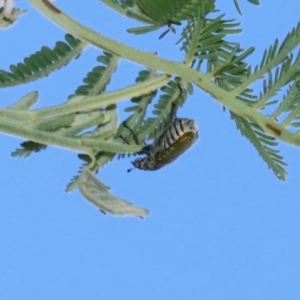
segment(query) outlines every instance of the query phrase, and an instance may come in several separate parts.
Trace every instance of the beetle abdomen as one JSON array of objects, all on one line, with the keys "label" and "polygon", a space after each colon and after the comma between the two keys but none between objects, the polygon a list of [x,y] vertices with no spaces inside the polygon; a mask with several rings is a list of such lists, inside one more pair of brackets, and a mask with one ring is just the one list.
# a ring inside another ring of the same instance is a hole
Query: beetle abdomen
[{"label": "beetle abdomen", "polygon": [[194,120],[186,118],[176,118],[154,141],[150,146],[149,154],[145,157],[139,158],[132,162],[135,167],[144,170],[157,170],[175,160],[186,151],[195,143],[199,136],[196,122]]}]

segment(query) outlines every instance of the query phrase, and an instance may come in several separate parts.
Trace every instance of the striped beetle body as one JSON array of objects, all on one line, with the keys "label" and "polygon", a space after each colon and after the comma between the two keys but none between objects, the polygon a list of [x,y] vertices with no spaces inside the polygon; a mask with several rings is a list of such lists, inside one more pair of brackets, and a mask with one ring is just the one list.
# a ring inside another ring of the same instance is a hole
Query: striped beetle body
[{"label": "striped beetle body", "polygon": [[146,156],[135,160],[131,163],[137,168],[143,170],[148,170],[152,171],[157,170],[170,163],[177,159],[177,158],[191,147],[195,143],[199,136],[196,122],[194,120],[186,118],[176,118],[172,123],[168,125],[162,133],[155,139],[151,145],[146,145],[139,154],[146,154]]}]

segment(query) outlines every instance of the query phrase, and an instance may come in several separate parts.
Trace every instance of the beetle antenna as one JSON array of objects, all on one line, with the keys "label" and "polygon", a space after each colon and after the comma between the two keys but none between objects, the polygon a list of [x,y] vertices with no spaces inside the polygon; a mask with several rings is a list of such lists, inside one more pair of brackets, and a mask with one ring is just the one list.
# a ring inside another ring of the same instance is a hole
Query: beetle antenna
[{"label": "beetle antenna", "polygon": [[134,168],[127,169],[127,171],[128,173],[132,171],[132,170],[136,168],[137,167],[132,167]]}]

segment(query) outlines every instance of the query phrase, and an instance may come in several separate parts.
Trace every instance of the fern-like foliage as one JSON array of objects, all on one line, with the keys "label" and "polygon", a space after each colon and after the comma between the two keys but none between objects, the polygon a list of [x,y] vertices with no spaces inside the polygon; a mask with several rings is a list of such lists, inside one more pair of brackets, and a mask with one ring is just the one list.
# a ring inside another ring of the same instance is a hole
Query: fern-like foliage
[{"label": "fern-like foliage", "polygon": [[35,152],[36,153],[40,151],[45,149],[47,146],[45,145],[30,141],[25,141],[20,144],[22,148],[19,148],[12,152],[11,155],[13,157],[22,157],[26,158],[30,156],[31,154]]},{"label": "fern-like foliage", "polygon": [[300,86],[298,81],[296,81],[292,84],[290,84],[286,92],[283,96],[283,98],[280,104],[270,117],[275,120],[279,120],[279,116],[282,120],[281,124],[285,127],[298,128],[300,127],[299,118],[300,120]]},{"label": "fern-like foliage", "polygon": [[[104,92],[111,79],[111,77],[117,68],[118,62],[118,57],[104,51],[103,55],[97,57],[97,61],[101,63],[101,65],[94,67],[83,80],[85,84],[78,87],[75,92],[75,96],[92,96],[100,94]],[[108,122],[101,122],[99,126],[91,131],[83,133],[85,136],[96,137],[101,136],[102,139],[111,140],[114,136],[117,130],[118,122],[118,118],[116,110],[116,105],[111,105],[105,108],[101,108],[102,112],[102,116],[108,117]],[[84,167],[89,167],[89,169],[96,172],[107,163],[116,155],[113,153],[108,153],[101,151],[94,155],[94,162],[87,154],[79,154],[79,158],[84,161],[83,165],[79,168],[79,175],[74,176],[71,181],[66,187],[66,191],[71,191],[77,188],[80,175]]]},{"label": "fern-like foliage", "polygon": [[[32,141],[25,142],[11,155],[26,157],[45,148],[42,142],[66,147],[80,152],[79,157],[83,162],[78,175],[73,178],[67,187],[68,191],[75,189],[79,184],[81,193],[104,211],[112,211],[122,214],[126,212],[111,207],[109,203],[104,203],[106,196],[116,202],[116,197],[110,195],[107,187],[94,178],[94,174],[117,154],[139,153],[142,145],[157,138],[193,91],[193,85],[202,89],[214,97],[230,110],[230,114],[240,131],[254,146],[259,154],[278,178],[284,180],[286,175],[285,163],[279,153],[276,138],[300,146],[300,25],[291,31],[281,44],[278,40],[263,53],[260,64],[253,68],[247,62],[247,58],[254,52],[254,47],[244,49],[237,43],[230,42],[230,36],[241,32],[239,25],[235,20],[226,20],[224,14],[218,15],[216,0],[100,0],[120,13],[144,22],[146,26],[127,30],[136,34],[144,33],[167,26],[167,30],[161,36],[170,31],[175,32],[175,25],[182,25],[182,32],[178,43],[185,56],[184,61],[177,63],[153,56],[107,38],[76,22],[58,9],[50,11],[44,1],[30,0],[28,1],[72,34],[66,36],[66,42],[58,42],[53,49],[45,47],[25,59],[23,63],[10,66],[10,71],[0,70],[0,87],[11,86],[31,81],[49,74],[65,65],[73,58],[78,56],[88,42],[105,51],[98,59],[98,64],[84,77],[83,82],[69,98],[67,102],[59,106],[44,109],[30,110],[39,97],[36,92],[30,93],[6,109],[1,109],[0,127],[3,132],[20,136]],[[115,91],[105,92],[117,67],[120,56],[144,66],[136,79],[136,84]],[[129,116],[119,124],[116,103],[126,99],[131,99],[131,104],[124,110]],[[238,0],[233,0],[237,10],[241,13]],[[252,88],[254,83],[261,87],[258,92]],[[258,0],[247,0],[254,5],[260,4]],[[74,35],[86,43],[73,38]],[[91,187],[88,177],[94,183]]]},{"label": "fern-like foliage", "polygon": [[213,11],[215,6],[214,5],[215,1],[213,0],[168,0],[164,1],[154,0],[136,0],[136,4],[140,9],[143,12],[153,21],[153,24],[165,24],[170,21],[175,23],[176,22],[184,21],[190,17],[198,7],[204,3],[207,9],[205,14],[210,11]]},{"label": "fern-like foliage", "polygon": [[92,96],[100,94],[105,91],[106,87],[110,82],[111,76],[116,70],[118,62],[118,58],[107,52],[104,52],[104,54],[97,57],[97,61],[102,64],[93,68],[86,76],[83,80],[84,84],[78,87],[75,92],[75,95],[79,95]]},{"label": "fern-like foliage", "polygon": [[40,50],[29,56],[25,58],[23,62],[15,65],[10,65],[10,72],[4,70],[0,70],[0,87],[9,87],[18,85],[33,81],[39,78],[45,77],[54,71],[68,64],[71,60],[79,55],[82,51],[85,46],[86,45],[68,33],[65,37],[65,41],[58,41],[53,49],[51,49],[47,46],[43,46]]},{"label": "fern-like foliage", "polygon": [[[186,56],[185,63],[190,64],[199,71],[204,72],[210,72],[217,69],[221,73],[225,71],[229,71],[236,63],[238,53],[242,52],[238,44],[231,43],[224,40],[225,37],[231,34],[235,34],[240,33],[239,23],[233,20],[224,20],[224,15],[222,15],[213,19],[210,19],[199,10],[198,14],[189,19],[186,26],[183,30],[180,38],[177,44],[182,44],[180,49],[186,52]],[[244,55],[239,59],[239,61],[246,56]],[[249,55],[252,53],[245,52]]]},{"label": "fern-like foliage", "polygon": [[[143,12],[147,11],[147,16],[153,21],[152,25],[160,26],[170,21],[178,22],[186,19],[188,22],[182,33],[178,43],[182,43],[181,49],[186,52],[185,64],[191,65],[199,71],[206,71],[208,74],[217,85],[228,91],[233,90],[251,76],[251,69],[244,61],[254,50],[253,46],[244,52],[238,44],[227,42],[224,38],[231,34],[240,33],[239,24],[232,20],[224,20],[224,15],[211,19],[207,18],[208,13],[211,12],[214,2],[204,1],[199,2],[195,7],[190,6],[191,10],[184,9],[184,1],[174,1],[172,3],[161,2],[160,4],[142,0],[136,2],[138,6]],[[279,178],[284,179],[285,172],[281,166],[286,165],[281,159],[276,150],[267,146],[269,140],[273,139],[254,126],[258,126],[252,122],[237,117],[232,117],[236,122],[242,133],[244,135],[250,139],[261,155]],[[155,107],[154,114],[156,118],[150,118],[146,120],[138,133],[141,136],[148,136],[148,139],[153,139],[164,128],[166,121],[166,111],[170,111],[171,96],[170,89],[168,94],[162,95]],[[252,89],[246,88],[238,94],[238,98],[249,105],[253,105],[257,102],[259,97],[254,94]],[[237,1],[235,0],[235,4],[239,12],[241,12]],[[291,66],[287,62],[283,69],[287,69]],[[259,4],[259,1],[248,1],[253,4]],[[172,9],[168,9],[162,5],[173,6]],[[268,89],[271,89],[271,79],[269,79]],[[276,102],[272,101],[263,106],[274,104]],[[264,98],[269,99],[270,93]],[[275,75],[275,81],[279,77]],[[278,84],[274,89],[278,90]],[[273,146],[278,145],[274,142]],[[164,12],[168,10],[168,14]]]},{"label": "fern-like foliage", "polygon": [[[233,69],[234,73],[229,74],[223,73],[222,77],[216,78],[215,82],[220,86],[227,90],[233,91],[238,94],[238,98],[254,108],[261,111],[267,107],[269,111],[273,109],[274,113],[270,115],[271,119],[277,121],[282,113],[289,116],[281,123],[287,128],[292,124],[296,124],[299,116],[299,92],[297,86],[297,78],[299,78],[300,58],[299,51],[295,58],[292,52],[299,44],[300,25],[297,26],[286,38],[280,46],[277,40],[269,49],[264,52],[260,65],[256,66],[252,73],[249,68],[240,68],[237,66]],[[286,173],[283,169],[284,163],[282,157],[278,155],[279,151],[268,147],[265,142],[259,144],[258,142],[261,138],[261,131],[253,129],[256,125],[251,121],[248,121],[248,133],[245,132],[245,125],[233,118],[237,123],[238,127],[242,124],[244,128],[240,128],[241,132],[250,139],[268,165],[280,179],[284,179]],[[250,82],[261,78],[262,76],[262,90],[259,96],[253,95],[253,91],[248,88]],[[278,100],[274,99],[280,91],[288,85],[290,84],[288,91],[278,108],[277,106]],[[273,129],[273,132],[277,135],[281,133]],[[252,128],[251,134],[249,134],[249,128]],[[273,146],[277,146],[274,142]]]},{"label": "fern-like foliage", "polygon": [[[214,19],[207,19],[203,14],[199,13],[198,17],[191,18],[183,31],[179,42],[182,43],[181,50],[186,51],[186,56],[185,63],[190,64],[198,70],[206,73],[216,85],[227,91],[233,91],[242,85],[246,86],[237,93],[237,98],[249,105],[261,109],[276,103],[272,98],[275,93],[288,82],[287,77],[283,80],[281,75],[289,71],[291,67],[291,58],[285,57],[284,64],[276,70],[273,77],[271,72],[268,72],[269,80],[265,79],[263,93],[259,96],[255,95],[253,90],[248,87],[245,83],[252,77],[251,68],[244,60],[254,51],[253,47],[243,51],[238,43],[232,44],[223,39],[230,34],[235,34],[239,32],[238,23],[231,20],[223,20],[224,16],[220,16]],[[282,166],[286,165],[278,154],[279,151],[274,148],[277,146],[273,138],[264,133],[253,121],[244,119],[231,113],[232,118],[243,135],[247,137],[257,149],[262,158],[266,161],[268,165],[278,177],[283,180],[286,173]],[[265,53],[261,65],[255,68],[255,72],[259,73],[259,70],[264,69],[264,73],[268,70],[263,67],[270,62],[269,69],[272,64],[271,61],[274,57],[278,58],[278,46],[276,44]],[[267,144],[272,143],[272,148]],[[290,77],[293,78],[294,74]]]},{"label": "fern-like foliage", "polygon": [[235,120],[237,127],[240,131],[242,135],[246,137],[255,147],[260,155],[267,164],[268,166],[275,174],[279,179],[284,181],[287,173],[284,167],[288,165],[283,161],[283,157],[278,154],[279,152],[275,147],[279,146],[275,138],[271,137],[260,129],[256,124],[241,117],[231,112],[231,118]]},{"label": "fern-like foliage", "polygon": [[[113,137],[116,131],[118,121],[116,111],[116,106],[113,105],[108,107],[93,111],[84,111],[62,116],[54,117],[41,122],[35,125],[38,130],[49,132],[55,132],[61,136],[72,137],[88,136],[95,137],[99,137],[105,140]],[[99,66],[94,68],[84,79],[85,85],[78,87],[74,95],[69,97],[69,102],[84,101],[86,95],[92,96],[102,93],[105,89],[110,80],[111,75],[116,69],[118,62],[118,58],[108,53],[104,53],[104,55],[98,57],[97,60],[102,64]],[[21,143],[22,148],[15,150],[12,154],[13,157],[20,156],[28,157],[31,154],[46,148],[46,145],[44,145],[30,141]],[[37,101],[38,93],[30,93],[8,108],[14,110],[28,110]],[[114,132],[110,131],[114,128]]]},{"label": "fern-like foliage", "polygon": [[155,0],[136,0],[136,6],[131,9],[127,11],[127,15],[143,22],[147,23],[152,25],[135,28],[128,29],[128,32],[136,34],[140,34],[149,32],[160,28],[166,25],[169,27],[167,31],[163,32],[160,37],[161,39],[169,30],[175,32],[175,28],[171,24],[181,25],[181,22],[186,20],[190,18],[198,9],[201,5],[206,11],[202,13],[208,14],[206,13],[211,12],[215,9],[215,0],[167,0],[163,1]]}]

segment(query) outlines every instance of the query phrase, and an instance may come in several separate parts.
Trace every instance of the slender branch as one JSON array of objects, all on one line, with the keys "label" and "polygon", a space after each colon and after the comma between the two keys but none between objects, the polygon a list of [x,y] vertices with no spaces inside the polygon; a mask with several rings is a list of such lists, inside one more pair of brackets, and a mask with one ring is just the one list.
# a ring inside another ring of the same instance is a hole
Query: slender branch
[{"label": "slender branch", "polygon": [[[185,80],[193,83],[211,95],[234,113],[248,119],[252,120],[256,123],[265,131],[271,135],[288,143],[300,146],[300,138],[295,135],[268,118],[264,116],[235,97],[246,89],[252,83],[259,77],[260,77],[268,70],[269,64],[267,64],[259,70],[236,89],[230,92],[221,89],[211,82],[208,76],[203,75],[183,64],[180,64],[156,57],[153,55],[140,51],[121,43],[108,38],[82,25],[59,10],[55,11],[46,6],[41,0],[29,0],[30,3],[46,16],[57,24],[62,27],[75,36],[80,39],[88,42],[95,46],[113,53],[124,58],[155,70],[160,70],[167,74],[177,75]],[[277,64],[284,60],[284,56],[286,56],[286,51],[281,51],[280,55],[276,59]]]},{"label": "slender branch", "polygon": [[68,102],[60,105],[54,106],[48,108],[33,110],[35,111],[20,110],[0,109],[0,118],[4,117],[9,118],[13,120],[31,121],[37,121],[43,118],[51,118],[56,116],[68,114],[81,111],[86,111],[96,109],[112,104],[114,104],[126,99],[143,95],[151,92],[162,87],[170,81],[170,77],[166,75],[161,75],[155,78],[151,78],[145,81],[125,88],[99,95],[90,97],[88,96],[84,98],[77,102]]},{"label": "slender branch", "polygon": [[59,105],[48,108],[36,110],[32,112],[35,116],[36,119],[52,116],[54,116],[72,113],[80,111],[87,111],[95,109],[99,109],[99,107],[103,107],[108,105],[117,103],[123,100],[149,93],[163,86],[170,81],[170,77],[166,75],[162,75],[155,78],[152,78],[140,83],[121,89],[112,92],[108,92],[103,94],[91,97],[87,97],[77,102],[69,102]]},{"label": "slender branch", "polygon": [[2,117],[0,119],[0,131],[9,134],[27,139],[33,141],[43,144],[50,144],[59,146],[78,151],[88,152],[89,148],[82,145],[81,141],[79,139],[71,138],[60,136],[54,133],[40,131],[36,130],[29,126],[24,126],[25,123],[14,120],[8,118]]},{"label": "slender branch", "polygon": [[[73,35],[81,40],[88,42],[97,47],[106,50],[126,59],[154,70],[160,70],[167,74],[173,75],[176,74],[184,75],[183,77],[188,79],[188,81],[197,83],[201,81],[203,76],[196,71],[189,68],[183,64],[162,59],[152,54],[141,51],[114,40],[104,36],[83,25],[70,17],[61,11],[60,13],[56,13],[45,5],[43,1],[37,0],[29,0],[29,2],[48,18],[58,25],[60,26]],[[205,85],[201,88],[205,89]]]},{"label": "slender branch", "polygon": [[47,145],[49,144],[62,147],[80,152],[84,152],[88,153],[91,151],[91,147],[97,151],[102,150],[100,151],[123,153],[133,153],[139,151],[141,148],[141,146],[135,145],[128,145],[117,143],[111,143],[111,141],[107,141],[96,140],[89,138],[84,137],[80,138],[61,136],[56,133],[47,132],[36,130],[29,126],[24,126],[25,124],[21,122],[2,117],[0,119],[0,131],[9,134],[27,139],[36,142]]}]

